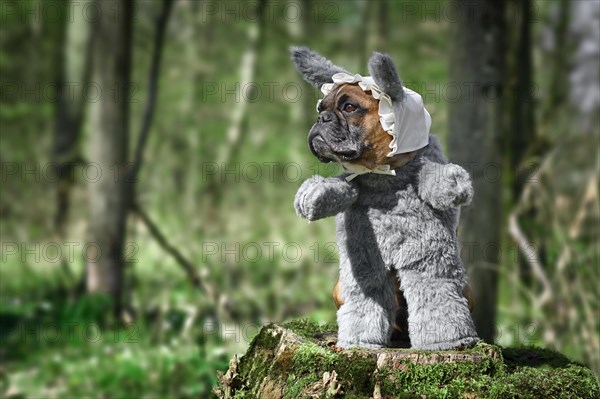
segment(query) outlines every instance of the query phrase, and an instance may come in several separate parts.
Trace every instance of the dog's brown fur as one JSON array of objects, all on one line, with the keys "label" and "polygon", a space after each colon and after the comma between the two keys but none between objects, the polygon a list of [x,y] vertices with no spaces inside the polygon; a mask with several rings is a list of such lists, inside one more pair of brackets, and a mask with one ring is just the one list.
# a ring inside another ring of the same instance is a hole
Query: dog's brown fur
[{"label": "dog's brown fur", "polygon": [[[379,107],[379,101],[372,97],[371,91],[364,91],[356,84],[343,84],[323,100],[325,108],[336,108],[331,105],[336,103],[338,98],[346,94],[352,102],[357,104],[363,109],[367,110],[366,115],[354,114],[347,117],[349,123],[359,124],[363,127],[363,131],[367,132],[364,143],[368,148],[357,158],[349,163],[362,165],[373,170],[376,166],[389,164],[393,168],[398,168],[414,158],[415,152],[400,154],[393,157],[387,156],[391,150],[389,146],[392,140],[392,136],[382,128],[378,111]],[[336,109],[335,112],[341,116],[341,111]]]}]

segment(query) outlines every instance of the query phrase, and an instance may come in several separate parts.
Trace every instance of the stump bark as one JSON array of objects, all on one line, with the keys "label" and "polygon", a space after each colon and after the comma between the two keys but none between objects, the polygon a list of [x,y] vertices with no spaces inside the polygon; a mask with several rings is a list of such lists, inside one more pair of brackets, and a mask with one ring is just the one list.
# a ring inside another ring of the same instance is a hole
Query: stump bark
[{"label": "stump bark", "polygon": [[302,320],[281,324],[270,324],[264,327],[252,342],[246,354],[240,359],[234,356],[227,371],[219,375],[219,384],[213,392],[220,398],[376,398],[532,398],[600,398],[600,387],[597,377],[585,366],[572,362],[561,354],[540,348],[506,348],[480,343],[473,348],[448,351],[422,351],[392,348],[373,350],[357,348],[346,350],[336,347],[336,327],[332,325],[319,325]]}]

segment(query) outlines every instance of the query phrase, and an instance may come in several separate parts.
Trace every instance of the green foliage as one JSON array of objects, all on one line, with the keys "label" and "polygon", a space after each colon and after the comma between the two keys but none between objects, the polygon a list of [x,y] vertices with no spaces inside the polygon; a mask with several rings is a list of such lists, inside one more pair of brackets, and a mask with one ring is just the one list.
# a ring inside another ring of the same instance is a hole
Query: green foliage
[{"label": "green foliage", "polygon": [[[200,345],[182,335],[181,331],[169,332],[172,327],[167,323],[166,327],[158,325],[169,320],[172,311],[155,321],[149,316],[135,323],[123,325],[115,324],[103,311],[108,305],[109,299],[84,296],[79,301],[72,303],[65,302],[58,306],[58,300],[52,301],[53,307],[19,308],[13,307],[10,313],[2,312],[0,319],[2,326],[3,359],[9,360],[2,384],[4,394],[10,388],[11,394],[22,393],[28,397],[46,397],[50,392],[57,397],[85,397],[93,390],[100,396],[113,398],[157,396],[168,397],[195,398],[209,392],[216,381],[215,370],[227,367],[228,354],[221,349],[218,341],[209,340]],[[32,381],[32,372],[36,377]]]},{"label": "green foliage", "polygon": [[[59,397],[85,397],[94,390],[98,396],[115,398],[136,397],[171,397],[192,398],[200,396],[209,391],[216,382],[214,368],[226,368],[227,358],[217,352],[202,355],[197,347],[186,345],[166,345],[151,347],[143,345],[116,345],[102,344],[93,350],[72,352],[65,352],[58,350],[46,350],[43,356],[36,356],[30,359],[29,366],[18,372],[12,373],[8,382],[16,392],[25,392],[28,397],[45,397],[51,391]],[[35,383],[30,379],[35,366]]]}]

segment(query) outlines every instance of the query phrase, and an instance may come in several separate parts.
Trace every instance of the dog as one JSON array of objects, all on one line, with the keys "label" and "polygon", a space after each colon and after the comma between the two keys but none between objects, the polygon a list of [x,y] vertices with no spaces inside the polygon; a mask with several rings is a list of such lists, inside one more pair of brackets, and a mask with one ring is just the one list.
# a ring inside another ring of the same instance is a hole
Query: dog
[{"label": "dog", "polygon": [[447,162],[437,138],[429,134],[430,116],[424,108],[420,96],[402,85],[392,59],[386,54],[374,53],[369,60],[370,78],[351,74],[319,54],[304,47],[292,47],[292,61],[305,80],[323,91],[325,96],[318,104],[318,118],[308,134],[308,149],[322,162],[338,162],[346,171],[339,176],[326,178],[316,175],[303,182],[295,196],[294,205],[297,215],[312,221],[336,215],[336,232],[340,258],[340,277],[333,295],[337,306],[338,338],[337,346],[375,348],[393,346],[394,339],[408,339],[412,348],[428,350],[444,350],[462,346],[471,346],[479,341],[470,313],[469,292],[465,271],[460,259],[456,230],[459,216],[459,207],[470,203],[473,193],[469,175],[462,167]]}]

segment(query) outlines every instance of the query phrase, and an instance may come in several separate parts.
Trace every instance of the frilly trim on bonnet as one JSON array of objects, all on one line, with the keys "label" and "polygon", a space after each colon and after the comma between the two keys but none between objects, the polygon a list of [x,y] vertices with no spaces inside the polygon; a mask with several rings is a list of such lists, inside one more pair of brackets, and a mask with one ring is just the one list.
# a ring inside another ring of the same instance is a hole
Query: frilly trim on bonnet
[{"label": "frilly trim on bonnet", "polygon": [[[389,146],[391,151],[387,156],[392,157],[398,154],[409,152],[422,148],[428,144],[429,129],[431,124],[431,117],[424,107],[421,95],[407,88],[403,88],[406,94],[405,100],[398,104],[394,104],[388,94],[382,91],[370,76],[363,77],[359,74],[336,73],[332,77],[333,83],[322,84],[321,91],[325,96],[329,94],[335,86],[344,83],[357,83],[363,91],[371,91],[372,96],[379,101],[379,113],[381,125],[393,138]],[[317,103],[317,109],[321,101],[320,99]]]}]

